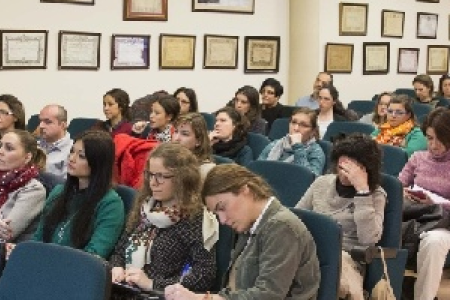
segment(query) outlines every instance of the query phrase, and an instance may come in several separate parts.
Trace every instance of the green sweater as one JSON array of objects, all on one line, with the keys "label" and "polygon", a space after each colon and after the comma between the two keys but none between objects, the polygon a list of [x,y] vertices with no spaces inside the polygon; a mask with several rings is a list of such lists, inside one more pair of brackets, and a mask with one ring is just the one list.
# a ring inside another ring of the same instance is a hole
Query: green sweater
[{"label": "green sweater", "polygon": [[[426,150],[427,148],[427,141],[425,137],[419,127],[415,126],[405,137],[405,147],[401,147],[407,152],[409,158],[415,151]],[[371,134],[372,137],[376,137],[379,133],[380,131],[381,130],[377,129]]]},{"label": "green sweater", "polygon": [[[98,204],[94,214],[91,239],[84,248],[84,251],[98,255],[103,258],[107,259],[114,247],[123,229],[125,216],[123,202],[119,195],[112,189],[111,189]],[[70,238],[73,217],[80,207],[81,203],[84,199],[83,194],[74,197],[70,208],[68,221],[62,222],[56,229],[52,238],[52,243],[73,247],[72,246]],[[34,240],[39,241],[43,240],[43,222],[45,215],[50,211],[54,201],[63,190],[63,185],[58,185],[52,191],[46,201],[44,208],[42,217],[38,227],[34,235]],[[60,238],[61,231],[62,233]]]}]

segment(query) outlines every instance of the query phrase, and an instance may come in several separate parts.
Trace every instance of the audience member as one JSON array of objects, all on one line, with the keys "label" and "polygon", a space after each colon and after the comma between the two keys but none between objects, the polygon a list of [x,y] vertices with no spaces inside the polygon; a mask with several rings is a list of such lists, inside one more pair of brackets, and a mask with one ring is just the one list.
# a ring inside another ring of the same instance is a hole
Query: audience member
[{"label": "audience member", "polygon": [[325,164],[325,155],[321,147],[316,141],[319,137],[319,132],[317,122],[317,117],[315,111],[306,107],[302,107],[295,110],[291,118],[289,126],[289,133],[284,137],[278,140],[271,142],[261,153],[258,160],[273,160],[291,163],[306,167],[312,171],[315,175],[321,175]]},{"label": "audience member", "polygon": [[415,151],[424,150],[426,149],[426,139],[415,121],[415,115],[413,110],[411,101],[407,95],[394,95],[391,100],[387,110],[387,122],[381,125],[371,134],[378,143],[391,145],[401,147],[407,152],[408,156],[411,156]]},{"label": "audience member", "polygon": [[327,72],[320,72],[316,77],[316,78],[313,84],[313,90],[312,94],[304,96],[299,99],[298,100],[295,105],[299,107],[307,107],[313,109],[318,109],[319,107],[318,94],[321,87],[325,84],[332,84],[333,82],[333,75]]},{"label": "audience member", "polygon": [[181,87],[175,91],[174,96],[175,97],[176,97],[179,102],[180,106],[180,114],[184,114],[190,112],[198,112],[198,103],[196,94],[194,90],[190,88],[182,87]]},{"label": "audience member", "polygon": [[209,210],[217,214],[221,223],[233,228],[239,235],[231,260],[229,270],[225,276],[223,289],[216,295],[201,295],[195,294],[179,284],[170,286],[165,289],[166,299],[177,300],[212,299],[218,300],[235,299],[282,300],[293,299],[316,299],[320,281],[320,272],[315,243],[310,233],[301,220],[288,209],[281,205],[274,195],[267,182],[243,167],[233,164],[218,165],[210,171],[205,181],[202,196]]},{"label": "audience member", "polygon": [[131,120],[133,123],[139,121],[149,121],[150,113],[151,115],[152,105],[156,100],[169,95],[168,91],[160,90],[135,100],[132,104],[130,108]]},{"label": "audience member", "polygon": [[151,140],[156,140],[160,142],[169,142],[171,141],[174,130],[172,123],[178,116],[180,112],[180,106],[178,101],[174,96],[168,95],[159,98],[152,103],[152,107],[150,115],[150,122],[140,121],[133,124],[132,131],[132,135],[141,138]]},{"label": "audience member", "polygon": [[449,101],[450,101],[450,76],[449,74],[445,74],[441,76],[439,80],[439,90],[437,94],[437,96],[441,99],[445,99]]},{"label": "audience member", "polygon": [[[179,282],[184,286],[195,291],[206,291],[211,287],[215,278],[215,256],[214,245],[218,238],[218,224],[217,219],[204,209],[200,197],[201,180],[196,157],[186,148],[178,144],[166,143],[160,145],[151,152],[145,171],[145,181],[142,189],[135,201],[127,223],[126,229],[117,245],[111,258],[113,283],[125,281],[144,290],[160,289],[172,284]],[[190,271],[183,276],[183,269],[189,264]]]},{"label": "audience member", "polygon": [[246,85],[240,88],[236,91],[235,96],[232,102],[234,108],[240,113],[245,116],[250,123],[250,127],[248,132],[258,133],[259,134],[266,135],[267,131],[267,121],[261,118],[261,108],[259,104],[259,93],[254,87]]},{"label": "audience member", "polygon": [[14,129],[4,134],[1,138],[0,147],[0,240],[17,243],[30,238],[35,230],[41,212],[44,204],[46,194],[44,186],[36,179],[39,175],[39,171],[37,165],[45,156],[42,150],[38,148],[34,137],[28,132],[24,130]]},{"label": "audience member", "polygon": [[262,99],[262,118],[267,121],[267,132],[269,132],[273,122],[277,119],[287,117],[285,111],[284,107],[279,101],[280,97],[282,96],[284,91],[283,87],[279,81],[273,78],[268,78],[262,82],[259,92]]},{"label": "audience member", "polygon": [[69,133],[67,131],[67,112],[64,107],[54,104],[45,106],[40,112],[39,117],[40,122],[38,129],[39,130],[38,145],[43,149],[47,156],[46,171],[60,178],[66,178],[67,170],[67,159],[73,143]]},{"label": "audience member", "polygon": [[114,159],[114,143],[109,133],[98,131],[87,131],[76,138],[69,156],[68,176],[65,184],[55,187],[46,201],[40,224],[34,236],[35,240],[47,243],[53,243],[80,249],[106,259],[110,254],[123,228],[124,220],[124,208],[122,200],[112,188],[112,175]]},{"label": "audience member", "polygon": [[202,180],[206,177],[207,173],[216,165],[212,159],[212,150],[210,142],[206,123],[202,115],[198,113],[188,113],[179,116],[175,123],[175,131],[172,141],[180,144],[192,151],[192,152],[197,158],[200,165],[200,172]]},{"label": "audience member", "polygon": [[[414,153],[405,166],[399,176],[399,178],[405,188],[405,196],[420,203],[429,204],[434,204],[429,193],[429,191],[445,199],[449,202],[442,204],[446,210],[450,209],[450,187],[448,180],[448,171],[450,168],[450,110],[443,108],[438,108],[429,114],[422,125],[422,130],[427,138],[428,151],[419,151]],[[417,255],[417,280],[415,286],[415,300],[432,299],[436,296],[439,286],[445,261],[450,248],[450,230],[443,228],[428,231],[420,235],[421,240],[419,246],[419,251]],[[426,190],[423,198],[417,197],[411,193],[408,187],[416,185]]]},{"label": "audience member", "polygon": [[20,129],[25,130],[25,113],[23,105],[15,96],[6,94],[2,94],[4,95],[0,95],[0,137],[4,135],[5,133],[14,129]]},{"label": "audience member", "polygon": [[373,112],[365,115],[360,118],[359,122],[372,125],[376,127],[378,127],[383,124],[387,122],[387,108],[390,102],[392,95],[391,93],[387,92],[383,92],[377,96],[377,99],[374,108]]},{"label": "audience member", "polygon": [[[341,298],[363,300],[363,268],[351,258],[349,251],[356,246],[372,246],[380,240],[383,230],[384,210],[386,202],[386,193],[380,186],[381,170],[381,151],[377,143],[368,136],[357,133],[336,140],[333,146],[331,157],[334,173],[322,176],[316,179],[295,207],[311,210],[331,217],[341,225],[343,234],[342,269],[339,296]],[[350,298],[346,298],[348,294]]]},{"label": "audience member", "polygon": [[241,114],[233,108],[229,107],[225,107],[216,111],[216,122],[214,126],[214,130],[210,132],[209,136],[212,146],[214,154],[232,159],[237,163],[245,166],[253,160],[253,154],[251,149],[247,144],[247,133],[248,123],[245,116],[241,116]]},{"label": "audience member", "polygon": [[414,90],[416,95],[416,101],[419,103],[428,104],[435,108],[437,103],[439,102],[439,100],[433,98],[434,88],[434,84],[432,78],[428,75],[424,74],[420,74],[415,77],[412,83],[413,83]]}]

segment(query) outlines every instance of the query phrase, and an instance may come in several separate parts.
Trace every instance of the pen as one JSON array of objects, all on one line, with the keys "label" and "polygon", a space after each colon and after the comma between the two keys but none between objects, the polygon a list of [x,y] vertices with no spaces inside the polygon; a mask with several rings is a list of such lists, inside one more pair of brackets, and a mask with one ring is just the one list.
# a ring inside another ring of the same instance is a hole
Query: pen
[{"label": "pen", "polygon": [[179,282],[181,284],[184,278],[190,273],[191,269],[191,267],[189,263],[187,263],[183,268]]}]

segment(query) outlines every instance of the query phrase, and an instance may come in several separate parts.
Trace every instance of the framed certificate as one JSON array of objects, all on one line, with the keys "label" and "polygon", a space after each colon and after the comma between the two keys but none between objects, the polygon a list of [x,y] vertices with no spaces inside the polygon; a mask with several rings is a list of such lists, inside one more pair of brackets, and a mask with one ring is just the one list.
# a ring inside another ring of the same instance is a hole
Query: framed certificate
[{"label": "framed certificate", "polygon": [[44,3],[65,3],[74,4],[89,5],[93,5],[95,4],[95,0],[42,0],[39,2]]},{"label": "framed certificate", "polygon": [[111,70],[124,69],[149,69],[149,62],[150,50],[149,52],[150,36],[148,35],[112,35],[111,54]]},{"label": "framed certificate", "polygon": [[124,2],[123,21],[168,21],[168,0],[123,0]]},{"label": "framed certificate", "polygon": [[436,39],[437,30],[438,22],[438,16],[437,14],[418,12],[417,15],[417,27],[416,36],[417,38],[430,39]]},{"label": "framed certificate", "polygon": [[381,37],[387,37],[402,38],[404,30],[405,12],[396,11],[388,10],[382,10],[382,20]]},{"label": "framed certificate", "polygon": [[280,36],[246,36],[244,42],[245,46],[245,50],[244,73],[277,73],[279,70],[280,48]]},{"label": "framed certificate", "polygon": [[255,0],[192,0],[192,11],[201,11],[206,12],[210,11],[217,12],[236,13],[253,14],[254,12]]},{"label": "framed certificate", "polygon": [[422,2],[434,3],[438,3],[441,1],[439,0],[417,0],[415,1]]},{"label": "framed certificate", "polygon": [[353,58],[354,46],[353,44],[347,44],[327,43],[325,51],[325,62],[324,71],[331,73],[351,73],[352,71]]},{"label": "framed certificate", "polygon": [[59,69],[75,69],[98,70],[100,66],[100,46],[101,34],[99,33],[78,32],[70,31],[59,31],[58,48],[58,65]]},{"label": "framed certificate", "polygon": [[387,42],[377,42],[375,43],[363,42],[363,75],[383,74],[387,74],[389,72],[390,56],[390,44]]},{"label": "framed certificate", "polygon": [[363,36],[367,35],[368,4],[360,3],[339,3],[339,36]]},{"label": "framed certificate", "polygon": [[204,35],[204,45],[203,68],[206,69],[236,69],[238,61],[238,46],[239,36],[208,35]]},{"label": "framed certificate", "polygon": [[194,69],[195,65],[195,50],[196,36],[190,35],[178,35],[160,34],[159,57],[159,69]]},{"label": "framed certificate", "polygon": [[0,30],[0,47],[1,51],[0,62],[0,69],[47,69],[48,31],[38,30]]},{"label": "framed certificate", "polygon": [[449,51],[450,49],[448,45],[429,45],[427,48],[427,66],[426,73],[430,75],[442,75],[448,73],[449,57]]},{"label": "framed certificate", "polygon": [[418,70],[418,66],[420,49],[418,48],[399,48],[398,57],[398,65],[397,72],[400,74],[417,74]]}]

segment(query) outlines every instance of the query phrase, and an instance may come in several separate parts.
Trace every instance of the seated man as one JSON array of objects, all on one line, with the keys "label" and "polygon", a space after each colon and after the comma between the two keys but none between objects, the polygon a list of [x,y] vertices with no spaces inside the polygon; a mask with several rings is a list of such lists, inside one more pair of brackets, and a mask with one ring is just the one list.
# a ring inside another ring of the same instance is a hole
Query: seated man
[{"label": "seated man", "polygon": [[38,145],[47,153],[46,171],[60,178],[66,178],[67,168],[67,161],[73,142],[70,137],[70,135],[67,131],[67,112],[65,108],[59,105],[54,104],[45,106],[41,111],[39,115],[40,123],[38,128],[39,130]]},{"label": "seated man", "polygon": [[280,98],[283,94],[283,87],[279,81],[273,78],[268,78],[264,80],[260,88],[260,92],[262,104],[262,118],[268,122],[267,127],[267,131],[270,131],[272,124],[276,119],[281,118],[286,118],[291,116],[292,112],[285,109],[285,106],[278,102]]},{"label": "seated man", "polygon": [[295,105],[299,107],[307,107],[313,109],[319,109],[318,94],[320,89],[323,85],[324,84],[332,83],[333,79],[332,74],[330,74],[326,72],[319,72],[314,82],[313,87],[313,91],[311,95],[307,95],[300,98],[298,100]]}]

